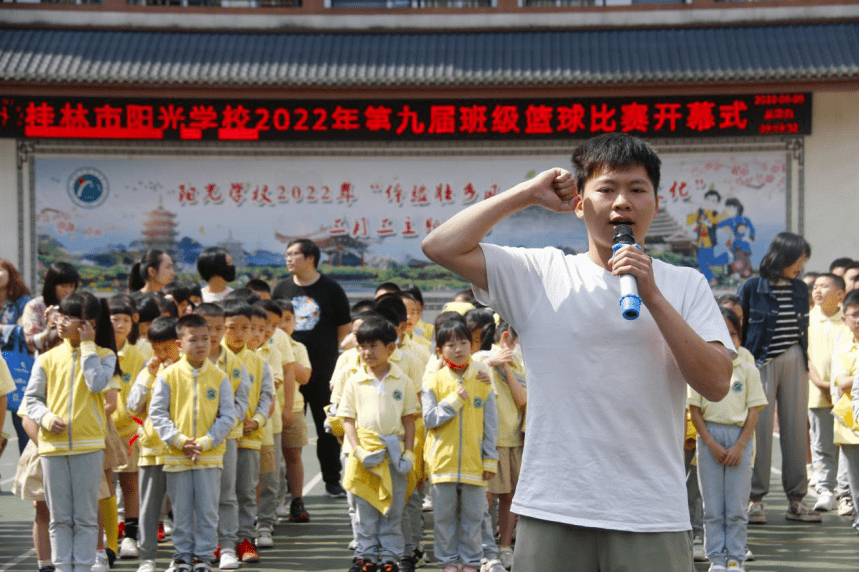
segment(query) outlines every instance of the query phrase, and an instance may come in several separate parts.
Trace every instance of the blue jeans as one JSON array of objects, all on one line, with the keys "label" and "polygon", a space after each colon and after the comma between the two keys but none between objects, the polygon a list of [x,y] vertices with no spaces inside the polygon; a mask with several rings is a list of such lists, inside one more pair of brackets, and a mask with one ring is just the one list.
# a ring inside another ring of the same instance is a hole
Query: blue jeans
[{"label": "blue jeans", "polygon": [[[704,510],[705,550],[709,561],[725,566],[728,560],[744,561],[747,536],[748,510],[747,506],[751,485],[753,443],[751,439],[746,444],[739,465],[728,467],[716,461],[710,450],[699,436],[698,441],[698,472]],[[740,426],[707,422],[706,426],[711,436],[723,447],[729,448],[735,444],[742,430]]]}]

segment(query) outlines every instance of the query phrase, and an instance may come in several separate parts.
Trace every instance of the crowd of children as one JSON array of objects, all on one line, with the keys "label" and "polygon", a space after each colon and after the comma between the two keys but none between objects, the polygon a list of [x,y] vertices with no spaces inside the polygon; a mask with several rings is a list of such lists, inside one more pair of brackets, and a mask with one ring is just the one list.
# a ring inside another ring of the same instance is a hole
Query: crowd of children
[{"label": "crowd of children", "polygon": [[[764,386],[754,355],[743,346],[744,324],[748,325],[750,312],[756,312],[740,297],[729,294],[717,297],[737,351],[729,395],[717,403],[711,403],[690,389],[687,431],[687,462],[690,518],[694,537],[695,561],[710,561],[710,572],[742,572],[744,563],[755,558],[747,543],[747,524],[767,523],[762,501],[753,497],[752,474],[755,456],[754,437],[759,415],[772,414],[772,400],[788,400],[793,396],[785,389],[775,391]],[[859,290],[852,280],[859,272],[859,263],[843,258],[835,260],[827,273],[807,273],[800,281],[797,276],[806,256],[800,254],[781,261],[782,284],[806,284],[800,290],[808,293],[807,351],[807,382],[792,390],[804,404],[806,390],[810,449],[805,481],[818,495],[812,510],[808,508],[785,487],[790,502],[786,519],[820,523],[822,512],[836,511],[841,516],[850,517],[853,528],[859,530],[853,504],[853,493],[859,486],[859,398],[853,398],[852,389],[859,352]],[[793,298],[785,295],[783,305],[795,307]],[[794,336],[792,343],[802,346],[802,336]],[[694,453],[697,435],[697,463],[693,463]],[[849,284],[844,271],[851,271]]]},{"label": "crowd of children", "polygon": [[[169,255],[149,251],[132,271],[131,293],[100,299],[86,292],[67,293],[45,309],[45,332],[19,414],[32,441],[21,456],[13,490],[36,506],[33,535],[40,572],[106,572],[116,558],[140,558],[138,572],[156,572],[157,546],[171,534],[175,551],[170,567],[174,572],[205,572],[213,566],[228,570],[259,561],[258,549],[271,548],[277,518],[307,523],[300,449],[309,442],[300,386],[310,379],[311,367],[306,348],[292,339],[296,316],[290,300],[272,300],[267,283],[257,279],[234,291],[228,284],[234,273],[229,255],[215,249],[201,256],[207,287],[176,283]],[[331,380],[332,397],[325,426],[341,443],[354,553],[351,572],[410,572],[428,561],[423,542],[423,511],[433,509],[434,557],[443,572],[499,572],[512,569],[516,517],[510,510],[522,456],[527,398],[525,369],[515,330],[464,291],[447,305],[431,325],[422,320],[423,300],[419,289],[387,283],[378,286],[375,297],[352,305],[352,333],[342,340],[340,357]],[[690,511],[696,560],[710,560],[710,572],[739,572],[753,555],[747,544],[747,523],[766,522],[750,512],[755,428],[769,401],[754,355],[742,347],[749,318],[742,296],[725,295],[717,300],[737,351],[728,397],[714,404],[689,388],[687,443]],[[838,259],[828,273],[807,277],[810,307],[807,339],[810,482],[818,493],[814,510],[789,508],[788,518],[814,522],[821,512],[837,510],[859,528],[850,493],[859,486],[859,401],[852,391],[859,353],[859,291],[844,272],[859,274],[859,263]]]},{"label": "crowd of children", "polygon": [[[208,287],[175,281],[172,259],[165,252],[148,251],[132,269],[128,293],[100,299],[73,286],[43,311],[41,345],[19,414],[32,442],[21,456],[13,491],[36,506],[33,536],[40,572],[107,572],[116,558],[140,560],[138,572],[155,572],[158,545],[171,537],[175,551],[168,569],[181,572],[233,569],[260,560],[258,549],[271,547],[277,518],[304,523],[310,519],[302,498],[304,475],[300,450],[309,442],[300,386],[308,382],[312,370],[306,347],[291,338],[297,320],[290,300],[272,300],[268,283],[255,278],[243,288],[231,289],[232,263],[227,253],[213,250],[202,253],[199,267]],[[501,572],[512,567],[513,516],[509,510],[521,457],[525,393],[524,367],[514,332],[490,312],[458,299],[432,326],[421,319],[423,302],[420,290],[381,284],[374,299],[360,302],[352,309],[355,319],[331,381],[333,395],[329,420],[344,446],[345,477],[355,537],[352,571],[413,570],[427,561],[422,542],[424,510],[435,505],[435,556],[446,570]]]}]

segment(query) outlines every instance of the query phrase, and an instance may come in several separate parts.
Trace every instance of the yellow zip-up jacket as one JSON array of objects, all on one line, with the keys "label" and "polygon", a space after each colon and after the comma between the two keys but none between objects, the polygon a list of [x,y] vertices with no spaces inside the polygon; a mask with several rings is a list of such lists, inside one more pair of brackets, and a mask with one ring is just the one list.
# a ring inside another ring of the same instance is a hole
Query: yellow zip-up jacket
[{"label": "yellow zip-up jacket", "polygon": [[[183,354],[182,359],[158,374],[149,408],[149,415],[153,426],[166,446],[164,458],[164,470],[168,472],[202,468],[222,468],[222,460],[225,449],[224,440],[235,422],[233,396],[226,374],[207,359],[199,369],[194,369]],[[195,464],[183,454],[182,448],[189,439],[194,439],[203,449]]]},{"label": "yellow zip-up jacket", "polygon": [[132,387],[136,380],[138,375],[145,365],[146,361],[143,353],[135,346],[126,342],[122,349],[118,351],[117,355],[122,373],[119,393],[117,401],[117,408],[112,415],[113,422],[119,434],[127,445],[130,437],[137,431],[138,425],[133,419],[133,415],[127,408],[126,403]]},{"label": "yellow zip-up jacket", "polygon": [[[427,431],[425,450],[427,468],[432,484],[448,482],[485,486],[483,471],[497,473],[498,453],[496,448],[497,422],[497,410],[494,392],[491,385],[475,378],[479,371],[489,374],[487,366],[472,360],[464,376],[460,377],[444,366],[425,383],[422,394],[423,418]],[[461,386],[465,386],[468,396],[464,401],[455,391]]]},{"label": "yellow zip-up jacket", "polygon": [[227,374],[233,392],[236,421],[226,439],[238,439],[242,437],[243,429],[243,420],[248,407],[248,393],[250,389],[250,382],[247,371],[239,357],[222,343],[220,354],[216,362],[216,366]]},{"label": "yellow zip-up jacket", "polygon": [[[68,340],[64,340],[62,344],[40,355],[35,362],[25,394],[27,415],[41,426],[38,453],[45,456],[88,453],[105,448],[106,422],[104,391],[109,388],[114,374],[117,358],[113,351],[97,346],[92,342],[83,342],[75,349]],[[53,420],[59,416],[67,425],[66,431],[56,436],[49,430]]]},{"label": "yellow zip-up jacket", "polygon": [[[138,462],[138,466],[156,466],[164,464],[163,458],[167,448],[156,432],[148,415],[148,409],[157,376],[151,374],[145,366],[138,375],[129,393],[126,403],[128,411],[135,411],[143,407],[141,411],[137,417],[143,420],[143,424],[138,430],[140,446],[140,456]],[[159,371],[167,369],[161,364]]]},{"label": "yellow zip-up jacket", "polygon": [[255,419],[259,427],[248,435],[242,434],[237,443],[239,448],[260,450],[264,434],[264,428],[269,416],[269,412],[274,396],[274,383],[270,368],[264,359],[245,346],[236,354],[243,364],[250,380],[246,413],[243,419]]}]

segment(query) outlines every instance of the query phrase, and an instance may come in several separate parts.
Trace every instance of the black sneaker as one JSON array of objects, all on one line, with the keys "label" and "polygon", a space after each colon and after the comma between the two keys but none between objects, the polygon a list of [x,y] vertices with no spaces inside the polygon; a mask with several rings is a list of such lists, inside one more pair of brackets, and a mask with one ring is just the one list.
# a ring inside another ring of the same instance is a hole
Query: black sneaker
[{"label": "black sneaker", "polygon": [[379,568],[379,572],[400,572],[399,565],[395,562],[391,562],[389,561],[382,564]]},{"label": "black sneaker", "polygon": [[399,564],[399,568],[400,572],[415,572],[416,568],[417,560],[414,556],[405,556],[400,559]]},{"label": "black sneaker", "polygon": [[414,549],[413,553],[415,560],[415,568],[419,568],[426,565],[425,556],[425,552],[420,545]]},{"label": "black sneaker", "polygon": [[39,568],[39,572],[55,572],[56,570],[55,566],[51,565],[47,565],[49,566],[44,566]]},{"label": "black sneaker", "polygon": [[377,572],[378,570],[376,563],[364,561],[362,558],[356,557],[353,559],[353,563],[348,572]]},{"label": "black sneaker", "polygon": [[289,520],[292,522],[303,523],[309,521],[309,516],[305,508],[302,498],[293,498],[290,504],[289,515]]},{"label": "black sneaker", "polygon": [[334,498],[346,498],[347,495],[345,490],[339,483],[336,482],[332,483],[326,483],[325,488],[325,493],[327,497]]}]

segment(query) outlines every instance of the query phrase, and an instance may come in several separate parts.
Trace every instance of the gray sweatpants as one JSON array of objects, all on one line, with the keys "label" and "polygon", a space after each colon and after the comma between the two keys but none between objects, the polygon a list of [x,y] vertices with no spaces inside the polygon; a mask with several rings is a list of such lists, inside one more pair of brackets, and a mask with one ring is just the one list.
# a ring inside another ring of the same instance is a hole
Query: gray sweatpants
[{"label": "gray sweatpants", "polygon": [[384,515],[367,501],[355,495],[357,544],[355,555],[369,561],[380,563],[387,562],[398,562],[404,550],[404,542],[401,522],[405,500],[407,481],[406,476],[399,473],[390,465],[392,488],[392,500],[388,512]]},{"label": "gray sweatpants", "polygon": [[460,562],[479,569],[483,555],[482,540],[482,525],[486,504],[485,487],[458,483],[438,483],[432,485],[435,542],[434,547],[434,554],[441,567]]},{"label": "gray sweatpants", "polygon": [[[274,471],[259,474],[259,504],[257,514],[257,530],[261,530],[265,529],[272,533],[276,520],[276,511],[278,503],[278,495],[280,487],[279,478],[279,472],[276,465]],[[275,452],[279,447],[275,442]]]},{"label": "gray sweatpants", "polygon": [[139,547],[141,560],[156,559],[158,545],[157,538],[162,504],[166,493],[166,476],[163,470],[163,465],[139,467],[140,510],[139,515]]},{"label": "gray sweatpants", "polygon": [[[851,491],[855,491],[859,490],[859,445],[840,445],[843,455],[842,460],[844,461],[845,469]],[[853,527],[857,529],[857,523],[859,523],[859,511],[854,510],[852,518]],[[853,492],[853,499],[857,498],[855,492]]]},{"label": "gray sweatpants", "polygon": [[218,510],[218,541],[222,551],[234,551],[238,542],[237,532],[238,528],[238,504],[236,494],[237,439],[227,439],[225,443],[226,447],[223,459],[223,467],[221,475],[219,503]]},{"label": "gray sweatpants", "polygon": [[236,472],[236,496],[238,503],[238,538],[254,541],[256,537],[255,521],[257,514],[257,508],[256,489],[259,479],[260,451],[252,449],[238,448]]},{"label": "gray sweatpants", "polygon": [[774,414],[777,408],[780,427],[780,441],[782,457],[782,484],[787,497],[791,501],[803,499],[807,492],[806,452],[807,437],[808,371],[799,345],[795,344],[760,369],[761,382],[769,404],[762,410],[755,430],[756,452],[752,478],[750,500],[761,500],[769,491],[772,456]]},{"label": "gray sweatpants", "polygon": [[175,548],[174,560],[192,564],[193,557],[211,564],[214,560],[214,552],[217,547],[218,499],[221,476],[221,468],[203,468],[172,472],[166,472],[167,491],[172,504],[174,528],[171,538]]},{"label": "gray sweatpants", "polygon": [[103,449],[89,453],[74,455],[40,456],[46,501],[50,514],[49,530],[53,564],[58,572],[88,572],[95,563],[98,532],[98,494],[102,477]]},{"label": "gray sweatpants", "polygon": [[415,489],[412,492],[404,507],[402,521],[402,528],[405,546],[403,556],[412,556],[414,551],[421,542],[423,531],[423,515],[422,511],[423,495],[421,490]]},{"label": "gray sweatpants", "polygon": [[834,418],[832,414],[832,407],[822,407],[820,408],[809,408],[808,413],[811,452],[814,469],[818,476],[817,483],[818,490],[827,490],[834,493],[837,484],[838,462],[838,446],[834,444]]}]

